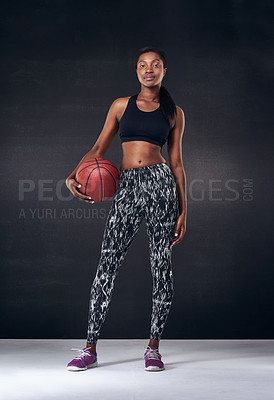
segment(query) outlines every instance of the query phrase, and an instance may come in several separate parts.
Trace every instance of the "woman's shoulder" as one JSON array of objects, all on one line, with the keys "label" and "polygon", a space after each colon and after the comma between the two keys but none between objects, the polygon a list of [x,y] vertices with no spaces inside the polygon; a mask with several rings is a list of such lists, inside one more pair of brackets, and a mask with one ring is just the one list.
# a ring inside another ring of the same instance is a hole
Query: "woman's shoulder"
[{"label": "woman's shoulder", "polygon": [[179,115],[183,117],[184,119],[184,112],[182,108],[180,106],[176,105],[177,115],[178,116]]},{"label": "woman's shoulder", "polygon": [[112,102],[115,103],[117,105],[123,106],[124,104],[128,102],[128,100],[133,96],[128,96],[126,97],[121,97],[117,98]]},{"label": "woman's shoulder", "polygon": [[176,109],[177,113],[174,117],[174,124],[172,128],[172,130],[176,127],[175,131],[176,129],[179,133],[180,132],[184,130],[185,122],[185,115],[183,110],[180,106],[176,105]]},{"label": "woman's shoulder", "polygon": [[180,106],[176,105],[176,114],[174,114],[173,118],[169,118],[171,130],[177,125],[179,121],[184,121],[185,119],[184,112]]},{"label": "woman's shoulder", "polygon": [[123,97],[117,98],[113,101],[112,106],[113,107],[115,108],[116,116],[119,123],[120,121],[122,116],[127,106],[129,99],[133,96],[126,96],[128,97]]},{"label": "woman's shoulder", "polygon": [[185,120],[185,114],[183,110],[180,106],[176,105],[176,108],[177,114],[175,118],[175,124],[178,120],[179,121],[184,124]]},{"label": "woman's shoulder", "polygon": [[124,109],[125,109],[126,106],[129,100],[132,96],[128,96],[126,97],[121,97],[114,99],[111,106],[117,110],[115,111],[119,111],[118,112]]}]

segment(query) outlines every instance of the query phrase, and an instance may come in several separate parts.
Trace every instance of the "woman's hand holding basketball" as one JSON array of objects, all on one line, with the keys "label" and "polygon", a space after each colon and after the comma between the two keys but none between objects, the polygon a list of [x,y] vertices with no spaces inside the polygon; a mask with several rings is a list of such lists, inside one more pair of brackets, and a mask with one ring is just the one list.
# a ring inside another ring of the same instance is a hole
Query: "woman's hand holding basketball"
[{"label": "woman's hand holding basketball", "polygon": [[79,190],[79,188],[82,186],[72,177],[68,177],[66,180],[66,185],[73,195],[77,198],[82,201],[84,201],[90,204],[90,203],[92,204],[95,202],[89,196],[82,194]]}]

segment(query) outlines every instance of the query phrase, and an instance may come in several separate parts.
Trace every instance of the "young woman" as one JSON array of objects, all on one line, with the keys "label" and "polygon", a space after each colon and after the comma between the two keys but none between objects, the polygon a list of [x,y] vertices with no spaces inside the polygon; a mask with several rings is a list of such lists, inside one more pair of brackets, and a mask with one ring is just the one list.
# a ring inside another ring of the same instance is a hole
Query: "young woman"
[{"label": "young woman", "polygon": [[[146,371],[162,371],[164,367],[159,350],[159,343],[170,308],[174,292],[171,259],[172,247],[181,241],[186,231],[187,199],[186,192],[186,178],[182,160],[182,138],[185,124],[184,111],[175,104],[168,92],[161,84],[167,70],[167,60],[165,52],[159,48],[145,47],[136,53],[135,64],[136,70],[141,89],[139,93],[132,96],[116,99],[110,107],[103,129],[93,147],[82,159],[66,181],[67,188],[78,198],[88,203],[94,203],[93,199],[78,192],[79,185],[75,179],[75,174],[80,164],[89,159],[104,156],[118,131],[122,144],[123,156],[119,173],[119,184],[113,199],[105,227],[102,244],[101,255],[95,278],[91,287],[86,347],[82,349],[72,349],[81,352],[66,366],[69,371],[83,370],[97,366],[97,358],[96,345],[101,327],[106,317],[113,291],[115,278],[143,218],[146,219],[153,285],[150,339],[144,355]],[[170,168],[160,151],[167,140]]]}]

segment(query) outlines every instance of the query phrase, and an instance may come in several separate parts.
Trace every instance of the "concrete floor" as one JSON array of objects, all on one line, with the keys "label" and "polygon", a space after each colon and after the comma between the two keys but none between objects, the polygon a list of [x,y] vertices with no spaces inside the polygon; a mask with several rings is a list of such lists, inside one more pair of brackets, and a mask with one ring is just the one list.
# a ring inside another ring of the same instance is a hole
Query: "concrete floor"
[{"label": "concrete floor", "polygon": [[17,340],[1,339],[0,344],[0,396],[2,400],[38,399],[55,399],[124,400],[142,399],[147,400],[173,399],[200,400],[239,400],[274,400],[274,340],[161,340],[159,348],[166,370],[158,372],[149,372],[144,370],[143,356],[148,340],[99,340],[97,346],[99,367],[80,372],[70,372],[66,370],[66,364],[79,353],[70,349],[74,347],[81,348],[85,347],[85,340]]}]

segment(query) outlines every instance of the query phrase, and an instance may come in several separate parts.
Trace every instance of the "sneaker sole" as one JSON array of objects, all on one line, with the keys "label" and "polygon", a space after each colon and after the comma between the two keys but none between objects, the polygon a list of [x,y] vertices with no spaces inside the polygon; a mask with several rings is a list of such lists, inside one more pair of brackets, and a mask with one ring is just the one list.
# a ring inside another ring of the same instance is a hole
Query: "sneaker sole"
[{"label": "sneaker sole", "polygon": [[90,368],[96,367],[98,366],[98,362],[94,362],[96,363],[91,364],[84,368],[82,368],[74,366],[67,367],[67,370],[70,371],[82,371],[86,370]]},{"label": "sneaker sole", "polygon": [[145,370],[148,371],[161,371],[165,369],[164,367],[162,368],[155,366],[148,366],[150,367],[145,367]]}]

